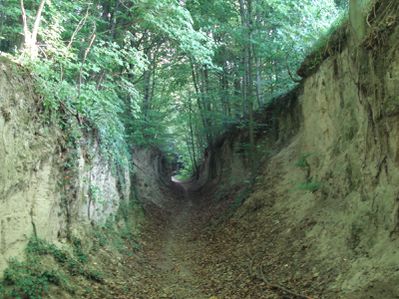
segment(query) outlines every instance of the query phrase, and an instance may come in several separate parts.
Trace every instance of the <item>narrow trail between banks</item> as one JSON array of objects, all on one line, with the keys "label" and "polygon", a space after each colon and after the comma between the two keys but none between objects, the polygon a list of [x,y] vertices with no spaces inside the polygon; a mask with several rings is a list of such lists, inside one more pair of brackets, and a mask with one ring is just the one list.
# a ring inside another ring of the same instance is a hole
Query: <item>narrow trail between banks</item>
[{"label": "narrow trail between banks", "polygon": [[157,294],[160,298],[208,298],[208,296],[202,292],[199,277],[193,272],[195,266],[189,254],[196,248],[192,236],[192,223],[191,223],[194,206],[186,194],[183,201],[177,206],[162,235],[160,241],[148,246],[155,245],[154,248],[149,248],[149,262],[154,265],[156,272],[155,280],[158,285]]},{"label": "narrow trail between banks", "polygon": [[138,286],[132,298],[202,299],[241,298],[294,298],[279,295],[268,289],[265,283],[251,278],[247,270],[247,256],[236,257],[228,255],[236,248],[224,248],[224,246],[231,246],[225,238],[216,238],[214,234],[209,228],[209,208],[207,204],[208,198],[204,198],[200,194],[186,191],[174,196],[165,210],[160,210],[152,216],[152,220],[148,224],[143,233],[143,242],[142,257]]},{"label": "narrow trail between banks", "polygon": [[[132,254],[110,266],[111,277],[100,289],[103,291],[92,293],[85,298],[152,299],[162,298],[171,299],[240,299],[251,298],[255,299],[300,298],[319,298],[317,297],[294,296],[275,287],[271,284],[253,275],[250,268],[256,269],[258,265],[258,253],[273,261],[274,257],[282,254],[278,252],[261,252],[259,248],[253,246],[252,242],[257,245],[267,243],[268,235],[260,235],[259,228],[238,225],[234,220],[225,220],[224,225],[217,225],[214,221],[223,208],[217,211],[211,192],[202,193],[183,191],[181,187],[179,191],[171,192],[165,189],[165,206],[162,208],[154,206],[146,209],[147,220],[142,230],[141,248]],[[280,266],[276,264],[273,269],[266,270],[267,277],[273,281],[279,281],[282,277],[276,277]],[[269,233],[273,231],[271,227],[264,227],[264,231]],[[111,288],[112,297],[108,294]]]}]

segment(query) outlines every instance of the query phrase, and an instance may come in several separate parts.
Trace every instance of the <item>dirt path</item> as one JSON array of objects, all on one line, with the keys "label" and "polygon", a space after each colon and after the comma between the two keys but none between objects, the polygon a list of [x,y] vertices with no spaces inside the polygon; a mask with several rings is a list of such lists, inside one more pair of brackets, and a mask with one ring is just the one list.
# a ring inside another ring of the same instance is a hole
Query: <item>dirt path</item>
[{"label": "dirt path", "polygon": [[153,221],[144,233],[144,247],[142,251],[145,267],[140,276],[141,283],[138,284],[144,287],[140,292],[143,295],[135,295],[140,298],[201,299],[207,299],[212,297],[212,294],[205,293],[202,285],[204,278],[198,275],[199,266],[192,257],[193,253],[198,252],[203,245],[200,241],[194,237],[197,229],[194,222],[199,219],[192,217],[198,214],[196,210],[197,207],[186,191],[184,196],[179,197],[173,202],[168,210],[170,211],[166,218],[155,220],[156,226]]},{"label": "dirt path", "polygon": [[[156,208],[152,211],[148,211],[147,222],[142,232],[141,249],[122,261],[115,263],[112,270],[112,276],[102,288],[102,293],[92,294],[86,298],[151,299],[165,298],[170,299],[274,299],[283,298],[288,299],[297,298],[274,288],[269,284],[252,276],[248,267],[251,263],[253,269],[259,268],[263,256],[269,264],[263,260],[265,277],[272,282],[281,282],[293,289],[297,289],[296,283],[287,275],[282,277],[278,275],[289,259],[284,260],[282,265],[274,260],[282,254],[278,251],[267,250],[265,246],[272,243],[264,240],[274,241],[274,222],[266,223],[261,230],[258,225],[253,225],[252,217],[242,223],[232,219],[224,220],[223,225],[210,225],[217,215],[222,215],[226,208],[218,208],[218,203],[213,202],[212,195],[207,194],[187,193],[165,194],[165,198],[170,198],[165,208]],[[273,220],[275,216],[271,214],[267,218]]]},{"label": "dirt path", "polygon": [[191,231],[190,216],[192,215],[193,203],[186,198],[185,202],[181,206],[166,232],[163,242],[164,248],[160,254],[160,260],[159,269],[162,277],[161,284],[161,298],[210,298],[202,292],[200,288],[200,281],[203,279],[196,276],[192,271],[195,266],[187,253],[192,251]]},{"label": "dirt path", "polygon": [[246,255],[236,256],[235,252],[238,244],[228,235],[223,234],[217,237],[218,233],[207,231],[209,216],[208,204],[204,204],[205,199],[195,193],[186,194],[171,200],[171,205],[168,209],[169,213],[165,215],[152,217],[151,221],[143,233],[143,242],[144,246],[141,251],[141,265],[137,269],[140,273],[134,292],[136,299],[155,299],[159,298],[180,299],[225,299],[263,298],[267,299],[288,298],[277,296],[275,292],[268,289],[266,285],[251,278],[247,270],[248,257]]}]

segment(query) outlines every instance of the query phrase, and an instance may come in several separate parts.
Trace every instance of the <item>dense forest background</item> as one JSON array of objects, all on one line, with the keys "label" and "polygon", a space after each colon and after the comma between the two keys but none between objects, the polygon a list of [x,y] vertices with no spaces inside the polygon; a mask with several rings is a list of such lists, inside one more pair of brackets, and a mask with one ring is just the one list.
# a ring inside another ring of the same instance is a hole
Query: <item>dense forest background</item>
[{"label": "dense forest background", "polygon": [[113,162],[120,163],[131,145],[157,147],[180,161],[182,168],[179,175],[185,176],[197,172],[205,148],[211,145],[213,140],[232,124],[241,124],[249,128],[249,147],[254,150],[253,133],[262,125],[254,123],[253,112],[272,100],[275,96],[292,88],[298,80],[294,72],[306,55],[324,43],[319,38],[326,39],[333,28],[345,19],[347,0],[213,0],[95,0],[91,1],[33,0],[0,0],[0,51],[24,64],[35,75],[38,90],[42,95],[49,122],[57,122],[65,132],[71,135],[70,142],[77,142],[74,118],[83,129],[97,132],[103,153]]}]

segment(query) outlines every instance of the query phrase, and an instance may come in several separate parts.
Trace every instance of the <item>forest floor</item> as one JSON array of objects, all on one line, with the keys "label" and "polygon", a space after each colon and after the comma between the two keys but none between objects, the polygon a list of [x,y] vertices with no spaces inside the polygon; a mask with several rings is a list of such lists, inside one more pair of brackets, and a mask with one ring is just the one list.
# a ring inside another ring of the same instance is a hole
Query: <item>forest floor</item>
[{"label": "forest floor", "polygon": [[[123,256],[109,263],[111,252],[99,253],[98,263],[105,263],[101,268],[107,269],[105,284],[93,286],[79,298],[127,298],[131,299],[164,298],[176,299],[269,298],[320,298],[316,296],[309,297],[299,294],[308,293],[314,277],[307,278],[305,273],[300,273],[301,281],[297,281],[290,276],[281,281],[286,273],[280,271],[292,256],[289,249],[284,252],[259,252],[259,248],[253,248],[250,241],[255,241],[254,234],[258,235],[257,245],[264,243],[266,239],[259,235],[259,230],[273,232],[273,216],[269,226],[262,228],[239,226],[234,219],[223,219],[223,225],[215,225],[213,219],[217,218],[216,214],[223,214],[226,208],[224,204],[218,206],[213,203],[210,195],[204,198],[204,194],[181,192],[181,194],[172,196],[166,209],[154,208],[147,212],[147,221],[142,232],[141,248],[133,254]],[[260,270],[257,253],[272,263],[267,266],[269,270]],[[289,290],[294,290],[300,296],[295,296]],[[275,285],[277,280],[285,285]],[[268,250],[262,245],[262,250]]]}]

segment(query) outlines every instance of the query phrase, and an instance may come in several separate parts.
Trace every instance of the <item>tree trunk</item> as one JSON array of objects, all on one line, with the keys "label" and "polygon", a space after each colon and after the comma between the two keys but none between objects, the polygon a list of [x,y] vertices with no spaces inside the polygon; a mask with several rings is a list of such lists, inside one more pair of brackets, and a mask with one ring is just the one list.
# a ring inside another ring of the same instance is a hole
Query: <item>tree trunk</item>
[{"label": "tree trunk", "polygon": [[264,104],[263,92],[262,88],[263,86],[262,81],[261,64],[261,60],[258,56],[256,59],[256,91],[257,101],[259,108]]},{"label": "tree trunk", "polygon": [[252,22],[252,0],[246,0],[246,5],[244,4],[244,0],[240,0],[240,13],[242,25],[246,32],[246,43],[244,47],[244,65],[245,69],[244,74],[244,82],[243,99],[248,109],[249,127],[248,126],[249,134],[249,144],[250,146],[249,159],[252,176],[252,180],[255,176],[255,142],[254,137],[255,127],[253,105],[253,68],[252,63],[253,57],[252,33],[253,29]]},{"label": "tree trunk", "polygon": [[255,158],[256,153],[255,138],[255,127],[253,102],[253,63],[252,65],[253,55],[252,32],[253,32],[252,15],[252,0],[247,0],[247,4],[248,16],[247,20],[248,32],[248,90],[249,112],[249,127],[250,149],[250,164],[252,175],[252,179],[255,179],[255,162],[256,156]]},{"label": "tree trunk", "polygon": [[189,99],[189,122],[191,150],[192,150],[192,161],[196,177],[198,180],[199,174],[198,162],[197,160],[196,153],[195,140],[193,124],[193,118],[192,120],[193,113],[191,99]]},{"label": "tree trunk", "polygon": [[20,0],[20,2],[22,17],[23,26],[24,42],[23,50],[29,57],[34,58],[38,57],[38,52],[39,48],[37,44],[38,33],[39,31],[43,12],[45,5],[46,0],[41,0],[36,15],[32,30],[32,32],[29,28],[24,2],[23,0]]},{"label": "tree trunk", "polygon": [[202,96],[200,88],[200,84],[194,63],[191,60],[191,65],[192,77],[195,90],[196,93],[197,103],[201,118],[204,128],[206,128],[206,122],[204,113],[205,109],[201,100],[202,98]]},{"label": "tree trunk", "polygon": [[221,93],[220,98],[221,96],[221,102],[223,109],[224,114],[227,116],[231,116],[231,108],[229,104],[229,89],[228,72],[226,62],[224,62],[223,67],[223,71],[221,75],[220,81],[221,89]]}]

